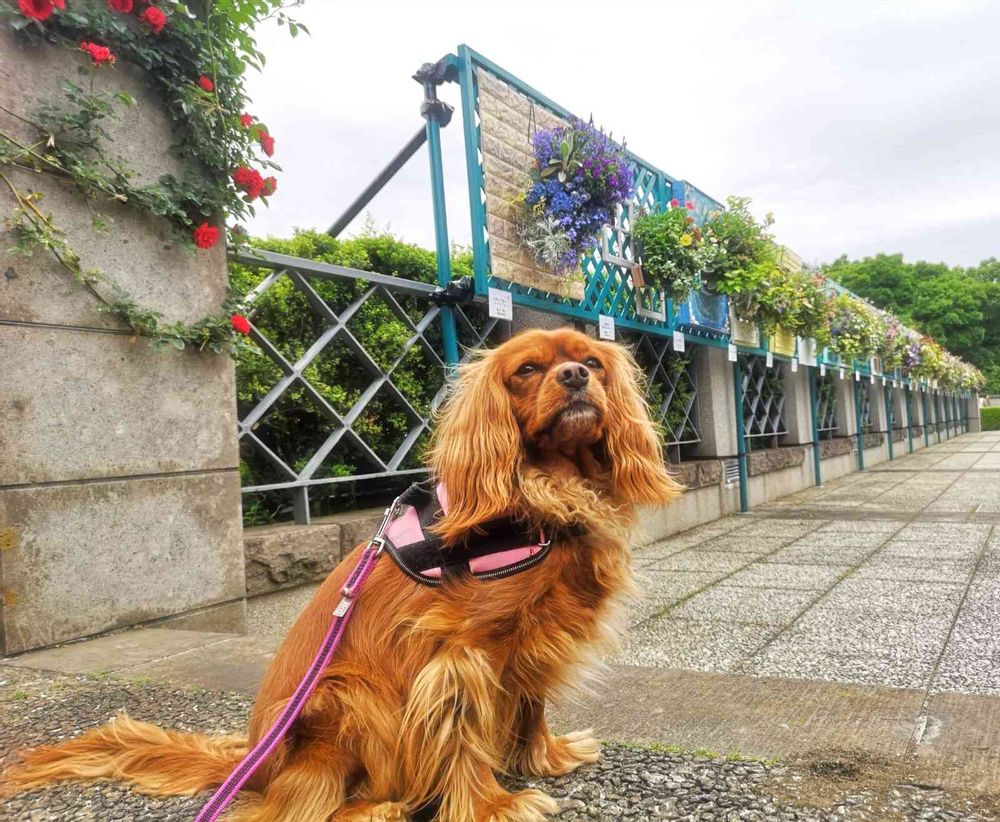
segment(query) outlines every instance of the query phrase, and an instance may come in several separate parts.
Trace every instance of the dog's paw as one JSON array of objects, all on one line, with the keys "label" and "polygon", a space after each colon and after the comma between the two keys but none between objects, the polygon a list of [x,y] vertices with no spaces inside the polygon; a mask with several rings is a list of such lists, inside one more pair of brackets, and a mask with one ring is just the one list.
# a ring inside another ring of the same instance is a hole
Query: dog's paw
[{"label": "dog's paw", "polygon": [[560,809],[558,803],[549,796],[538,790],[529,789],[517,792],[492,801],[490,811],[480,822],[545,822],[549,815],[557,813]]},{"label": "dog's paw", "polygon": [[596,762],[599,758],[601,750],[600,742],[594,737],[592,729],[573,732],[559,737],[555,737],[552,741],[553,750],[550,754],[550,761],[555,767],[558,762],[562,764],[563,770],[553,771],[552,776],[565,774],[584,764]]},{"label": "dog's paw", "polygon": [[331,822],[407,822],[409,816],[405,806],[394,802],[377,803],[373,802],[355,802],[346,806],[333,816]]}]

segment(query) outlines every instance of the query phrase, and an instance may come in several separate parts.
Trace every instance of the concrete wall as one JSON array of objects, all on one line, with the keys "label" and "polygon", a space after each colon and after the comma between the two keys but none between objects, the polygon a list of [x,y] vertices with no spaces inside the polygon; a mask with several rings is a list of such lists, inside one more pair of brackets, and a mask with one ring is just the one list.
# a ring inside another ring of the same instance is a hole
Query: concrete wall
[{"label": "concrete wall", "polygon": [[[10,654],[119,627],[179,615],[203,627],[237,630],[243,625],[245,587],[241,529],[233,360],[225,355],[155,351],[112,316],[98,312],[98,302],[41,251],[28,258],[7,253],[14,239],[0,226],[0,476],[0,652]],[[99,268],[144,306],[163,311],[167,321],[194,320],[219,309],[228,287],[224,247],[191,254],[182,249],[172,226],[126,206],[84,201],[73,186],[40,174],[8,172],[17,187],[44,194],[41,206],[66,233],[85,266]],[[179,169],[169,147],[175,141],[155,93],[141,73],[121,64],[112,71],[95,72],[97,89],[129,91],[138,105],[122,111],[122,122],[108,121],[109,150],[138,172],[139,183]],[[0,106],[28,116],[42,103],[62,100],[59,84],[65,79],[90,84],[84,56],[57,47],[22,48],[9,31],[0,30]],[[0,129],[33,138],[31,128],[0,111]],[[5,187],[0,193],[0,216],[10,215],[14,200]],[[107,232],[94,231],[93,213],[108,219]]]}]

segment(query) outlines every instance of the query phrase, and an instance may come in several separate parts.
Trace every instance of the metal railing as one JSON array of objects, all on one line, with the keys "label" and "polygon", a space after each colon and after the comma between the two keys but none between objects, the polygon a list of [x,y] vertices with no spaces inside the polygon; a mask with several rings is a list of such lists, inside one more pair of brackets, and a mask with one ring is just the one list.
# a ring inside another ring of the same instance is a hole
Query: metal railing
[{"label": "metal railing", "polygon": [[[370,480],[398,480],[426,473],[418,458],[433,415],[445,396],[447,371],[452,364],[445,361],[439,316],[442,309],[430,299],[434,285],[257,250],[238,254],[236,264],[267,271],[246,298],[251,326],[250,335],[265,359],[250,368],[260,373],[257,385],[239,386],[239,436],[245,476],[244,496],[277,492],[290,496],[295,522],[310,522],[310,491]],[[487,318],[479,306],[453,307],[460,342],[470,349],[483,345],[501,321]],[[300,320],[290,329],[268,328],[267,318],[292,304],[305,305],[306,328]],[[313,423],[311,440],[290,429],[303,416]]]},{"label": "metal railing", "polygon": [[787,433],[783,365],[777,362],[769,368],[762,357],[750,354],[739,354],[740,372],[742,377],[743,421],[744,435],[752,448],[771,448],[779,446],[779,438]]}]

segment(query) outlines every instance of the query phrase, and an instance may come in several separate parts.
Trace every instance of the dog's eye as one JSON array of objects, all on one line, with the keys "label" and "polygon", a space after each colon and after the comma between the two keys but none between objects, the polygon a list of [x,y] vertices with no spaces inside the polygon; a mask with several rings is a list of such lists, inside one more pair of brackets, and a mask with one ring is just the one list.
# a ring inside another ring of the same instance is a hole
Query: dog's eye
[{"label": "dog's eye", "polygon": [[602,368],[601,362],[597,358],[593,357],[590,357],[584,361],[584,366],[585,364],[588,368],[595,369]]},{"label": "dog's eye", "polygon": [[529,376],[538,370],[537,366],[531,363],[525,363],[518,368],[515,374],[522,377]]}]

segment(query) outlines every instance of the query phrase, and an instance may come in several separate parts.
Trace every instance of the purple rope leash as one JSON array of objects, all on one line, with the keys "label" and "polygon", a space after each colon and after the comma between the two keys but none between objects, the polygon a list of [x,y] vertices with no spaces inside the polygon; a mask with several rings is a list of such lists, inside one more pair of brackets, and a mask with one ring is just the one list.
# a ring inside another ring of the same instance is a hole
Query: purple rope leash
[{"label": "purple rope leash", "polygon": [[302,680],[278,718],[253,749],[246,755],[203,807],[194,822],[214,822],[231,803],[244,785],[282,740],[314,691],[323,672],[329,664],[345,631],[356,597],[375,565],[384,547],[384,532],[396,513],[400,502],[398,498],[386,510],[378,530],[365,549],[341,591],[342,599],[332,613],[333,618],[325,638]]}]

